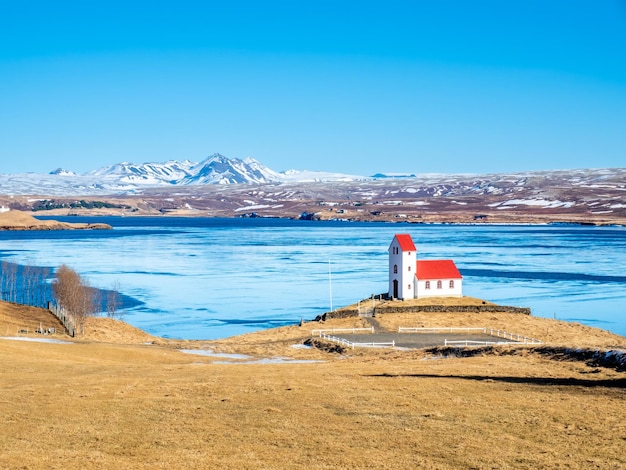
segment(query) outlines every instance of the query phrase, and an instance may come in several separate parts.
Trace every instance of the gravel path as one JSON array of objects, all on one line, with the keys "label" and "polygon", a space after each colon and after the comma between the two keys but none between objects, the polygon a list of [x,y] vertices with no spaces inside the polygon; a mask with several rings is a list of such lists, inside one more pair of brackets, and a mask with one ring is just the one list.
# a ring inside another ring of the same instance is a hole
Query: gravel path
[{"label": "gravel path", "polygon": [[439,346],[444,346],[445,340],[452,341],[470,341],[493,342],[513,342],[511,341],[481,333],[406,333],[382,332],[384,333],[364,334],[349,334],[339,333],[331,335],[355,343],[369,343],[373,342],[378,343],[395,341],[395,346],[409,348],[423,348]]}]

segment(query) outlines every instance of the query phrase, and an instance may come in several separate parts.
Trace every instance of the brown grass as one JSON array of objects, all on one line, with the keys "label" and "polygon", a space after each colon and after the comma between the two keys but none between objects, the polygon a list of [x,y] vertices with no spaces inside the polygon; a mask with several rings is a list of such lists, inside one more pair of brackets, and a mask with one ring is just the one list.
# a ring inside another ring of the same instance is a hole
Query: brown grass
[{"label": "brown grass", "polygon": [[[318,324],[281,328],[213,342],[172,342],[152,337],[122,323],[95,318],[88,326],[86,339],[73,344],[50,344],[0,340],[0,415],[3,421],[0,436],[0,468],[408,468],[626,468],[626,423],[623,418],[626,407],[626,374],[577,362],[557,361],[532,353],[532,348],[515,355],[484,355],[468,358],[435,358],[419,352],[361,350],[340,355],[290,347],[306,338]],[[597,345],[624,344],[624,338],[577,325],[517,315],[498,314],[484,318],[526,335],[549,328],[555,343],[563,344],[581,337]],[[180,353],[176,347],[207,347],[226,352],[242,352],[265,358],[274,355],[324,360],[314,364],[218,364],[216,358]],[[1,319],[8,323],[22,308],[0,303]],[[439,318],[411,318],[416,322],[460,322],[463,318],[444,315]],[[335,326],[366,321],[360,318],[328,322]],[[381,322],[405,321],[390,314],[376,318]],[[159,344],[140,344],[151,338]],[[24,316],[34,312],[25,308]]]},{"label": "brown grass", "polygon": [[74,223],[60,222],[53,220],[40,220],[27,213],[17,210],[12,210],[0,213],[0,230],[57,230],[80,229],[110,229],[110,225],[98,223],[96,224],[80,223]]}]

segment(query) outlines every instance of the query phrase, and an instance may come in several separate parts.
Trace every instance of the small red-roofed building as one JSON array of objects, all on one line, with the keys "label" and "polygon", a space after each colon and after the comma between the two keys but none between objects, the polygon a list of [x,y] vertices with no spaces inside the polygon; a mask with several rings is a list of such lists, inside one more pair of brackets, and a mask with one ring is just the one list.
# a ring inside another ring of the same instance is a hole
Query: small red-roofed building
[{"label": "small red-roofed building", "polygon": [[417,260],[417,250],[410,234],[396,234],[391,243],[389,249],[389,297],[402,300],[429,297],[462,297],[462,277],[453,260]]}]

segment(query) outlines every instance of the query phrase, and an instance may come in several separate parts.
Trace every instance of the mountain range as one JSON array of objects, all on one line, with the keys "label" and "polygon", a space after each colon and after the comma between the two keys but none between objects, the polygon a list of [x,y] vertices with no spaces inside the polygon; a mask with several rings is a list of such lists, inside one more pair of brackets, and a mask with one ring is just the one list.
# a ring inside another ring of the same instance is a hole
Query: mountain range
[{"label": "mountain range", "polygon": [[166,185],[226,184],[257,183],[265,183],[281,181],[281,174],[270,169],[252,158],[241,159],[229,158],[219,154],[215,154],[198,163],[187,160],[182,162],[171,160],[164,163],[151,163],[135,164],[126,162],[104,167],[86,174],[86,176],[94,176],[106,179],[114,179],[126,184],[133,184],[153,186]]},{"label": "mountain range", "polygon": [[366,179],[362,176],[348,175],[336,173],[293,170],[278,173],[253,158],[242,159],[225,157],[217,152],[200,162],[171,160],[163,163],[145,163],[139,164],[124,162],[100,168],[81,175],[66,169],[59,168],[47,174],[20,174],[12,175],[0,174],[0,182],[3,194],[40,194],[41,188],[46,188],[47,195],[89,195],[96,194],[129,193],[143,188],[152,187],[207,185],[256,184],[294,182],[352,181]]},{"label": "mountain range", "polygon": [[113,208],[110,213],[202,215],[218,216],[301,217],[365,220],[426,222],[472,222],[476,220],[503,223],[586,222],[626,225],[626,168],[581,169],[483,174],[395,174],[382,172],[370,177],[343,174],[292,170],[278,173],[253,159],[231,159],[215,153],[198,164],[189,160],[139,164],[121,163],[101,168],[81,175],[62,169],[46,174],[0,174],[0,206],[23,210],[40,210],[77,213],[105,207]]}]

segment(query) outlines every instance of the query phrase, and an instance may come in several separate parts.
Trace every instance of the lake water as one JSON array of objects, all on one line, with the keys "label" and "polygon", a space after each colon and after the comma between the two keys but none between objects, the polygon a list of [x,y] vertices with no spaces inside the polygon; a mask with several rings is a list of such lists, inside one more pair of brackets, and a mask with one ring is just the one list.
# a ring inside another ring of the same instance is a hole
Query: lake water
[{"label": "lake water", "polygon": [[508,305],[531,307],[533,315],[578,322],[608,330],[626,336],[626,229],[621,227],[449,225],[431,225],[297,221],[277,219],[232,219],[145,217],[71,217],[63,220],[75,222],[107,222],[115,227],[110,231],[0,232],[0,256],[15,263],[52,267],[66,264],[87,278],[92,286],[108,289],[117,284],[122,293],[135,299],[138,303],[125,311],[124,320],[155,335],[173,338],[214,339],[307,320],[330,309],[349,304],[387,290],[387,249],[394,233],[410,233],[418,248],[418,256],[423,259],[454,258],[464,278],[464,294]]}]

